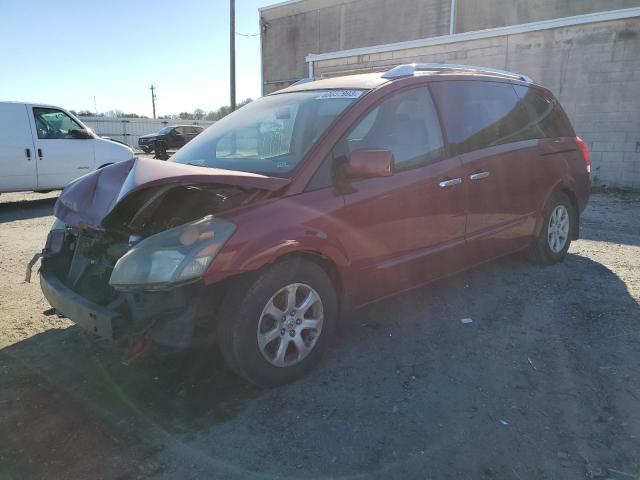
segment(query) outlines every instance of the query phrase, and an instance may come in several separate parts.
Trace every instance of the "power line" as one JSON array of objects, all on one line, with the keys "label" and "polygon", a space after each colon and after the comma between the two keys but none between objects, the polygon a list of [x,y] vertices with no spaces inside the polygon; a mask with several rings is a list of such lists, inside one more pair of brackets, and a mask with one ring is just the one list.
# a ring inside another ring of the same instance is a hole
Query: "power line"
[{"label": "power line", "polygon": [[243,34],[245,33],[236,32],[236,36],[237,35],[245,37],[254,37],[260,35],[260,33],[252,34]]}]

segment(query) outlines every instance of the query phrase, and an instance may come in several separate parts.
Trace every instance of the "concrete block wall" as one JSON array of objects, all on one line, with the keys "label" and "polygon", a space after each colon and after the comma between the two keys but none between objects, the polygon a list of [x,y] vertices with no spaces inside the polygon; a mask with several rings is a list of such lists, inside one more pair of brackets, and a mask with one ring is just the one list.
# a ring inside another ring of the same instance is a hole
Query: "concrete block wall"
[{"label": "concrete block wall", "polygon": [[592,178],[595,184],[616,187],[640,189],[640,19],[603,22],[448,44],[321,61],[316,63],[315,70],[319,76],[324,76],[380,70],[402,63],[423,62],[460,63],[506,69],[525,73],[554,92],[561,102],[578,132],[589,144],[592,158]]}]

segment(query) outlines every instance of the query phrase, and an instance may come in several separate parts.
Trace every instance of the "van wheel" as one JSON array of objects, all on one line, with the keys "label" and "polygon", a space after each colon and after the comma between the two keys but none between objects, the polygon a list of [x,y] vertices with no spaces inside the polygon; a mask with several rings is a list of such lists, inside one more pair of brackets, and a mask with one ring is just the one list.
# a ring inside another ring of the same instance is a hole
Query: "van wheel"
[{"label": "van wheel", "polygon": [[217,322],[217,337],[223,356],[231,369],[252,383],[265,387],[277,386],[297,379],[305,374],[317,364],[330,341],[335,329],[337,313],[337,300],[335,290],[329,277],[321,267],[314,263],[300,258],[290,258],[277,263],[232,285],[221,307]]},{"label": "van wheel", "polygon": [[531,246],[527,252],[528,258],[536,263],[544,265],[550,265],[562,261],[565,257],[571,243],[572,233],[575,227],[576,212],[569,198],[564,193],[557,193],[552,198],[545,210],[545,214],[543,224],[539,235],[537,239]]}]

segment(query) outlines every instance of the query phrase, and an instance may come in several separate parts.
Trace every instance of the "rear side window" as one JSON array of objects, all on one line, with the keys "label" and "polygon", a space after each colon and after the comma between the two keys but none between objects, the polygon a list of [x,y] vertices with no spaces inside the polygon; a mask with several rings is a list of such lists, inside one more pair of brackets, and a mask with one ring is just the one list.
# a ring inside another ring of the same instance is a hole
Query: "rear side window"
[{"label": "rear side window", "polygon": [[494,146],[526,139],[525,127],[529,122],[527,113],[511,84],[492,82],[470,81],[450,81],[448,82],[432,82],[431,87],[435,100],[440,111],[449,140],[459,154]]},{"label": "rear side window", "polygon": [[547,96],[533,88],[518,85],[514,87],[524,106],[528,114],[529,120],[527,131],[528,138],[563,137],[573,137],[575,133],[565,113],[557,101],[552,96]]},{"label": "rear side window", "polygon": [[444,154],[444,144],[436,111],[432,102],[431,95],[426,87],[419,87],[395,94],[384,100],[359,121],[346,137],[346,142],[349,152],[365,149],[385,149],[390,150],[394,153],[396,170],[400,171],[418,167],[442,159]]}]

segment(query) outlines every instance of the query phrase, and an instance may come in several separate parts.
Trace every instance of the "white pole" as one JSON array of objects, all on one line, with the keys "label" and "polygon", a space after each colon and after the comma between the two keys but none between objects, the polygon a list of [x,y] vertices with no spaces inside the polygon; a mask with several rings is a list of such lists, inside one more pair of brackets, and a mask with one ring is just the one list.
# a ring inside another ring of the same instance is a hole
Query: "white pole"
[{"label": "white pole", "polygon": [[450,17],[450,29],[449,34],[452,35],[456,33],[455,30],[456,4],[456,0],[451,0]]},{"label": "white pole", "polygon": [[314,62],[309,60],[308,65],[309,70],[308,75],[310,79],[314,78]]}]

